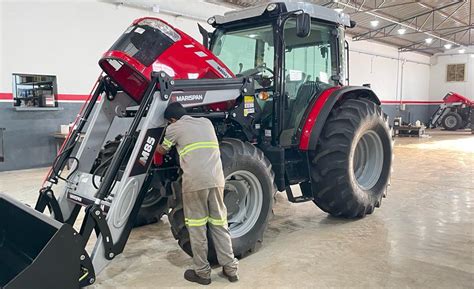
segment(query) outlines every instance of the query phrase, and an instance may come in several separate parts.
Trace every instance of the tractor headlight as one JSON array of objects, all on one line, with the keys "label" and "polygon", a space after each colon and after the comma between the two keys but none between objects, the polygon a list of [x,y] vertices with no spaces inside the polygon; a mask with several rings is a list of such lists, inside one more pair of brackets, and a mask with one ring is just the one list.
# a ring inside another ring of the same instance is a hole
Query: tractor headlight
[{"label": "tractor headlight", "polygon": [[166,24],[161,21],[154,19],[144,19],[138,23],[138,25],[151,27],[160,31],[171,39],[176,42],[177,41],[181,40],[181,37],[173,28]]}]

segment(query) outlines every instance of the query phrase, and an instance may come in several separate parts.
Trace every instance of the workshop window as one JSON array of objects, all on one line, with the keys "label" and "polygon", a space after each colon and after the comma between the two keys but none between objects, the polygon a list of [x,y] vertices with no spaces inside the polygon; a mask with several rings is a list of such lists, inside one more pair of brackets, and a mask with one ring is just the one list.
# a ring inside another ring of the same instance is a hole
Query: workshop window
[{"label": "workshop window", "polygon": [[57,98],[57,85],[56,76],[46,75],[18,74],[13,74],[13,92],[14,106],[19,107],[58,107]]},{"label": "workshop window", "polygon": [[465,81],[465,71],[466,65],[464,64],[451,64],[447,65],[447,82],[461,82]]}]

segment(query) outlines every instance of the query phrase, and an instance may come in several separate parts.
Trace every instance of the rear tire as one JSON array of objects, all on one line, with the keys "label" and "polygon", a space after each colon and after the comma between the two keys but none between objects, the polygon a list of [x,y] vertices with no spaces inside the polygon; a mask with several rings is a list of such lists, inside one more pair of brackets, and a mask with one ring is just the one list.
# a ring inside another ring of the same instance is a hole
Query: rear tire
[{"label": "rear tire", "polygon": [[375,207],[379,207],[389,184],[392,160],[392,143],[391,134],[386,117],[379,106],[367,99],[350,99],[345,101],[338,107],[333,109],[324,126],[315,151],[312,155],[312,166],[311,173],[314,186],[316,190],[314,201],[316,205],[326,212],[334,216],[350,218],[361,217],[372,213]]},{"label": "rear tire", "polygon": [[[270,214],[272,210],[273,198],[276,188],[274,184],[274,175],[269,161],[260,150],[251,144],[237,139],[224,139],[220,144],[220,150],[226,184],[224,199],[228,213],[229,230],[231,234],[234,255],[239,258],[243,257],[257,249],[258,244],[263,241],[263,234],[267,225]],[[168,215],[172,232],[179,245],[188,255],[192,256],[189,234],[184,222],[184,216],[180,185],[175,183],[174,190],[176,201],[171,211]],[[217,260],[212,238],[208,232],[209,256],[209,261],[215,264]],[[242,208],[236,204],[245,204]],[[244,219],[240,219],[243,214]],[[241,193],[244,192],[245,198]]]},{"label": "rear tire", "polygon": [[449,112],[443,117],[442,121],[442,125],[444,129],[451,131],[455,131],[462,127],[463,123],[463,121],[461,117],[458,113],[454,112]]}]

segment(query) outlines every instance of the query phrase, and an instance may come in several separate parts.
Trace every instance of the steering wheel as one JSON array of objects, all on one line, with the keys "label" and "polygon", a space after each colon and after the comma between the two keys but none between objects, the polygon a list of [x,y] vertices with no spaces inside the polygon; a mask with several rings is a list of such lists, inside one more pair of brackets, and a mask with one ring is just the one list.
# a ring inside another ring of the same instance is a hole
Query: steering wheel
[{"label": "steering wheel", "polygon": [[264,72],[265,70],[271,73],[272,74],[271,78],[273,78],[274,73],[272,69],[269,68],[264,65],[259,65],[255,67],[241,72],[236,76],[243,76],[247,77],[251,76]]},{"label": "steering wheel", "polygon": [[[254,76],[255,81],[263,87],[267,87],[271,85],[267,83],[270,81],[271,83],[274,76],[274,71],[264,65],[259,65],[254,68],[243,71],[236,75],[237,77],[241,77],[242,76],[247,77]],[[265,71],[269,71],[272,75],[268,77],[267,77],[259,76],[261,77],[256,77],[257,75],[264,72]]]}]

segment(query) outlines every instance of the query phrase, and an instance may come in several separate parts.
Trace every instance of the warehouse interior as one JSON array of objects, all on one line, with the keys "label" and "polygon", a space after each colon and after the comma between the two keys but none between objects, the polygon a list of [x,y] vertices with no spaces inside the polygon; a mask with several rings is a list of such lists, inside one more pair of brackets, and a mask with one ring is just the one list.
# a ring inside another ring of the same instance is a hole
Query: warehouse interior
[{"label": "warehouse interior", "polygon": [[[293,174],[306,174],[290,160],[283,161],[283,189],[276,185],[268,219],[262,226],[263,237],[247,252],[239,257],[239,283],[230,283],[223,277],[219,266],[213,266],[211,286],[217,288],[313,287],[318,288],[472,288],[474,284],[474,66],[474,0],[322,0],[277,1],[245,0],[37,0],[0,0],[0,258],[0,288],[6,287],[7,255],[2,239],[30,229],[34,240],[37,229],[10,226],[7,207],[3,207],[3,196],[29,205],[24,212],[37,208],[38,193],[58,162],[71,133],[84,118],[82,107],[86,107],[105,73],[99,62],[122,34],[135,24],[133,20],[147,17],[158,18],[201,43],[208,41],[201,30],[210,32],[229,21],[226,17],[242,17],[241,22],[223,30],[224,34],[248,20],[247,28],[264,18],[259,14],[251,18],[250,13],[274,13],[273,3],[293,4],[302,2],[314,25],[321,10],[325,25],[332,21],[355,21],[355,27],[345,27],[345,37],[338,40],[339,54],[331,52],[341,69],[336,87],[354,87],[373,91],[390,130],[390,157],[384,156],[384,168],[388,166],[387,190],[371,209],[351,218],[338,217],[327,205],[319,205],[315,187],[320,181],[309,172],[306,181],[315,196],[308,196],[302,182],[288,181]],[[123,252],[99,270],[95,262],[96,275],[88,288],[119,288],[198,287],[182,278],[183,272],[194,264],[172,229],[174,207],[167,208],[150,224],[132,229]],[[241,41],[241,51],[221,59],[235,79],[243,71],[230,60],[240,61],[249,50]],[[305,158],[325,159],[316,150],[323,147],[318,140],[316,147],[303,149],[293,136],[291,145]],[[266,63],[274,81],[306,74],[292,68],[282,72]],[[79,172],[79,155],[75,163],[69,159],[62,175],[68,178]],[[270,159],[266,167],[273,172],[278,168],[257,139],[247,140]],[[376,162],[380,151],[367,140],[367,162]],[[81,210],[73,229],[82,233],[81,222],[87,219],[87,211]],[[188,59],[184,52],[169,57],[186,68]],[[310,117],[315,102],[308,101],[299,117]],[[99,237],[93,234],[85,246],[90,256]],[[331,82],[334,77],[320,71],[314,82]],[[105,91],[97,103],[114,99]],[[98,116],[85,122],[85,131],[92,127]],[[301,121],[300,133],[302,139],[308,122]],[[283,49],[287,62],[294,47]],[[57,198],[63,188],[59,183],[54,193]],[[276,145],[273,137],[272,146],[289,148],[282,143]],[[257,34],[248,34],[248,39],[259,39]],[[101,178],[115,177],[105,171]],[[277,68],[277,54],[271,61]],[[54,218],[47,209],[43,215]],[[267,132],[276,132],[274,124]],[[332,134],[323,128],[327,138]],[[169,189],[164,185],[159,193]]]}]

